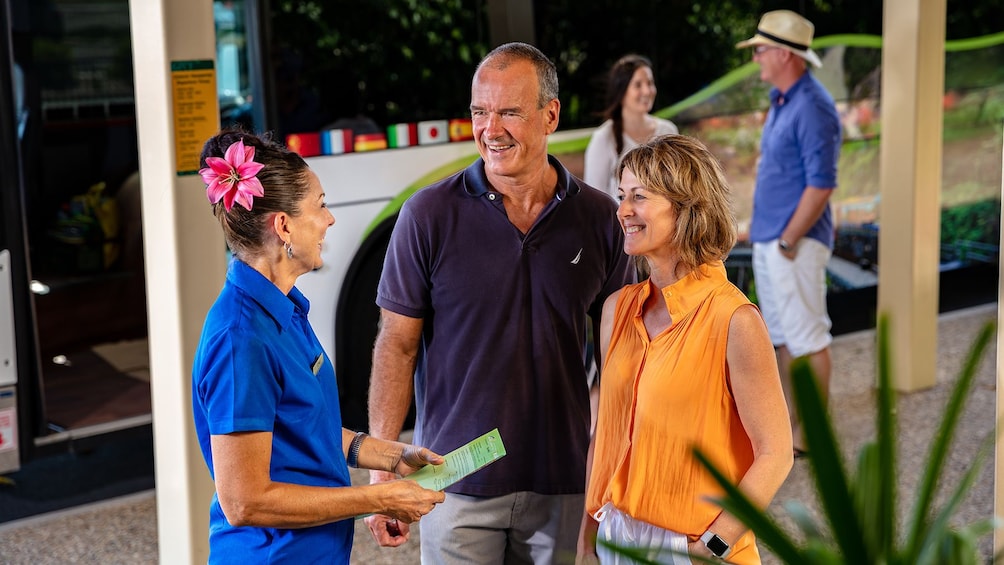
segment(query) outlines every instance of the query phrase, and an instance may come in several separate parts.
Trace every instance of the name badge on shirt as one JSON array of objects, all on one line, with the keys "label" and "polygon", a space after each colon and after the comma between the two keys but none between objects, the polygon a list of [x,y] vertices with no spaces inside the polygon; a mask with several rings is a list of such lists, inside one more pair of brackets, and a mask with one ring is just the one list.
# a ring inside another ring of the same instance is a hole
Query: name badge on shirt
[{"label": "name badge on shirt", "polygon": [[323,354],[319,354],[312,364],[311,369],[315,377],[318,373],[323,364]]}]

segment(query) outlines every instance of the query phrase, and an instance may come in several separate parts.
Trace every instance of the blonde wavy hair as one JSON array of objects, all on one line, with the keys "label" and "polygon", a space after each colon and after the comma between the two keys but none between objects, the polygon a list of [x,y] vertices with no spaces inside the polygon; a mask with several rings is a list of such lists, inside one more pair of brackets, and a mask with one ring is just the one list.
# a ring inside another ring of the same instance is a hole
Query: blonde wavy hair
[{"label": "blonde wavy hair", "polygon": [[705,264],[724,260],[736,243],[737,235],[736,221],[731,206],[731,190],[719,161],[699,140],[687,136],[670,134],[658,137],[629,151],[622,160],[617,171],[618,179],[625,169],[629,169],[646,189],[669,200],[677,215],[676,228],[671,244],[679,250],[681,267],[689,271]]}]

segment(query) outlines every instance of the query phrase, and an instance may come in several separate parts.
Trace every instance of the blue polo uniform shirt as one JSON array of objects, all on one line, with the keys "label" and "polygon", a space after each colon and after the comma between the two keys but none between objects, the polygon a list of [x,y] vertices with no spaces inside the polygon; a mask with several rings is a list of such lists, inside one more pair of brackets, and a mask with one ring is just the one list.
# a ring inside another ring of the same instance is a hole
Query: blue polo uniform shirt
[{"label": "blue polo uniform shirt", "polygon": [[[341,442],[342,427],[334,369],[308,322],[309,301],[295,287],[285,296],[269,279],[236,258],[230,264],[223,289],[207,316],[194,362],[192,383],[194,420],[203,457],[214,476],[210,436],[249,431],[273,432],[270,474],[272,481],[314,486],[343,487],[351,484]],[[352,519],[303,529],[233,527],[227,522],[215,493],[210,508],[210,563],[348,563],[354,529]]]},{"label": "blue polo uniform shirt", "polygon": [[[837,172],[841,143],[841,124],[832,97],[812,74],[807,71],[783,96],[777,88],[770,90],[771,104],[763,130],[750,230],[750,242],[766,242],[779,238],[791,218],[806,187],[833,188],[837,187]],[[811,227],[806,235],[833,249],[834,228],[831,208],[827,207],[817,222]]]},{"label": "blue polo uniform shirt", "polygon": [[446,491],[476,496],[497,496],[525,490],[549,495],[583,493],[590,414],[584,359],[587,313],[598,319],[605,298],[635,277],[623,247],[623,234],[616,218],[616,205],[608,196],[573,177],[554,157],[549,159],[558,174],[557,193],[525,235],[509,222],[500,193],[491,190],[481,159],[455,175],[419,191],[403,206],[391,238],[377,295],[377,305],[399,314],[425,320],[415,379],[417,413],[415,443],[444,454],[498,426],[508,455],[450,487]]}]

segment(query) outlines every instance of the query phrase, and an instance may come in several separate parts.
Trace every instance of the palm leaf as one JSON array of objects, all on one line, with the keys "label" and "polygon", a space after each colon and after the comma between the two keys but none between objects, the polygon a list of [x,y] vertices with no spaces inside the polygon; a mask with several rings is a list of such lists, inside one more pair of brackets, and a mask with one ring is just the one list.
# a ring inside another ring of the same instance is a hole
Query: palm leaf
[{"label": "palm leaf", "polygon": [[597,544],[606,547],[614,553],[622,557],[628,558],[633,562],[643,565],[660,565],[656,562],[647,558],[645,549],[640,548],[624,547],[602,540],[597,540]]},{"label": "palm leaf", "polygon": [[822,542],[817,541],[815,542],[810,542],[803,551],[804,555],[803,560],[790,563],[798,565],[810,564],[815,565],[846,565],[847,561],[842,556],[838,550]]},{"label": "palm leaf", "polygon": [[891,355],[889,351],[889,327],[888,318],[882,315],[877,322],[877,368],[878,372],[877,421],[877,502],[873,508],[875,515],[871,518],[869,526],[875,528],[873,535],[875,555],[887,562],[892,560],[895,554],[896,532],[896,480],[895,473],[896,467],[895,426],[896,405],[892,379]]},{"label": "palm leaf", "polygon": [[782,560],[789,563],[800,563],[804,558],[790,538],[774,521],[765,511],[754,504],[698,449],[694,448],[693,453],[695,457],[709,472],[725,492],[726,496],[712,500],[752,530],[760,542],[769,547]]},{"label": "palm leaf", "polygon": [[917,502],[913,513],[912,524],[905,548],[906,553],[903,557],[912,564],[917,561],[922,546],[921,542],[927,535],[929,528],[928,518],[932,501],[936,492],[943,465],[953,439],[955,428],[962,411],[963,404],[975,377],[978,366],[995,330],[995,324],[989,321],[981,329],[969,353],[945,410],[941,424],[932,443],[931,450],[923,478],[916,495]]},{"label": "palm leaf", "polygon": [[801,502],[796,500],[790,500],[785,502],[783,506],[788,514],[803,533],[808,541],[819,540],[826,541],[823,533],[805,505]]},{"label": "palm leaf", "polygon": [[[992,434],[988,434],[981,445],[973,461],[959,482],[947,503],[939,512],[931,524],[927,535],[919,552],[918,564],[925,563],[937,563],[936,554],[938,550],[938,540],[952,534],[949,520],[969,492],[991,451],[994,445],[993,440],[997,438]],[[970,526],[966,535],[970,537],[981,532],[984,524],[994,522],[991,520],[978,522]],[[975,552],[975,538],[973,544]]]},{"label": "palm leaf", "polygon": [[846,561],[850,563],[869,563],[870,559],[859,519],[855,510],[852,494],[832,427],[807,358],[797,358],[791,365],[793,387],[797,409],[800,416],[810,455],[809,459],[820,498],[827,520]]},{"label": "palm leaf", "polygon": [[884,528],[883,521],[885,512],[882,506],[885,501],[882,492],[882,479],[883,471],[880,467],[879,446],[876,442],[868,442],[859,450],[857,472],[854,482],[854,499],[855,507],[860,518],[864,540],[871,555],[880,555],[885,551]]},{"label": "palm leaf", "polygon": [[[662,565],[659,561],[654,560],[649,557],[649,550],[645,548],[620,546],[604,540],[597,540],[597,544],[602,546],[608,549],[618,556],[626,558],[632,562],[641,565]],[[700,556],[691,556],[687,551],[677,551],[669,550],[670,553],[687,557],[693,562],[707,563],[713,565],[719,565],[723,562],[719,559],[713,559]]]}]

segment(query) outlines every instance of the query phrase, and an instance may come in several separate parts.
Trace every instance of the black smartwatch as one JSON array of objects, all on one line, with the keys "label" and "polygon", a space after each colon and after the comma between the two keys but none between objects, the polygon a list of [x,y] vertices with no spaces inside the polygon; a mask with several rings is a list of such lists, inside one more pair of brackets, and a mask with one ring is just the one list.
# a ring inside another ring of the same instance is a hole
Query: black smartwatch
[{"label": "black smartwatch", "polygon": [[729,544],[719,536],[708,530],[701,536],[700,540],[704,543],[711,553],[720,559],[724,559],[731,553],[731,548]]},{"label": "black smartwatch", "polygon": [[778,246],[783,252],[787,252],[791,251],[792,247],[790,243],[783,239],[779,239],[778,242]]}]

